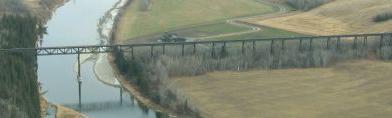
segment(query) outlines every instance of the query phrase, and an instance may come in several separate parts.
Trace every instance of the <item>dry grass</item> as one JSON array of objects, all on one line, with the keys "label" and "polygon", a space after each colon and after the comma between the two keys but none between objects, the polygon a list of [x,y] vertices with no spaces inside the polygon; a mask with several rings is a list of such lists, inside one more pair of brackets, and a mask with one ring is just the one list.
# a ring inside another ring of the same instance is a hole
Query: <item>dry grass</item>
[{"label": "dry grass", "polygon": [[375,23],[372,21],[374,16],[381,13],[392,10],[392,1],[388,0],[337,0],[310,11],[290,16],[287,16],[278,18],[274,18],[257,22],[257,24],[278,28],[301,33],[317,35],[328,35],[348,33],[365,33],[384,32],[388,32],[392,31],[392,21],[385,22],[379,23]]},{"label": "dry grass", "polygon": [[56,105],[57,110],[56,114],[56,118],[84,118],[86,117],[82,114],[76,111],[65,107],[60,105]]},{"label": "dry grass", "polygon": [[190,96],[190,101],[198,107],[202,111],[204,116],[215,118],[261,118],[288,118],[292,117],[305,118],[351,118],[368,117],[387,118],[392,116],[392,87],[390,86],[392,83],[390,70],[392,70],[392,62],[357,61],[355,62],[345,63],[339,64],[329,68],[301,69],[290,69],[284,70],[240,72],[216,72],[207,74],[202,76],[178,78],[174,79],[176,85],[183,90],[186,96]]},{"label": "dry grass", "polygon": [[45,98],[42,96],[40,96],[40,102],[41,114],[41,118],[44,118],[46,116],[48,105],[49,105],[46,99],[47,98]]}]

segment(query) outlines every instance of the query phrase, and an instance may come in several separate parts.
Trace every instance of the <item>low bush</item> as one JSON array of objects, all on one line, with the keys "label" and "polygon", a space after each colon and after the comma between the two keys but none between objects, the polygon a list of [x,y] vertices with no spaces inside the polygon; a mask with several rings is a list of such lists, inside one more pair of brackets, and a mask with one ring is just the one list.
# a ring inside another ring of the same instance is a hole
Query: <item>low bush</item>
[{"label": "low bush", "polygon": [[389,13],[382,13],[377,15],[373,17],[373,21],[376,22],[382,22],[387,21],[392,19],[392,12],[387,12]]},{"label": "low bush", "polygon": [[324,4],[329,2],[333,0],[286,0],[286,3],[296,9],[303,10],[305,11],[310,10]]}]

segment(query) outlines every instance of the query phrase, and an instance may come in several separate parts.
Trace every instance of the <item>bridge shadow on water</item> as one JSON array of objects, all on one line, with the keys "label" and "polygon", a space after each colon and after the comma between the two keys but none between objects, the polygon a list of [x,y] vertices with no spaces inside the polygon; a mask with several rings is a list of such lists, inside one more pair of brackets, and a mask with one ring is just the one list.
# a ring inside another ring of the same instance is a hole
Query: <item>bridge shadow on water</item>
[{"label": "bridge shadow on water", "polygon": [[[130,109],[131,110],[136,108],[142,110],[143,114],[147,116],[149,115],[150,109],[142,104],[139,104],[138,102],[131,98],[131,100],[125,100],[121,103],[120,101],[111,101],[95,102],[83,103],[82,105],[82,109],[81,111],[85,113],[96,112],[108,111],[115,110],[120,110],[126,108]],[[74,103],[76,104],[63,104],[63,106],[74,109],[74,110],[79,111],[79,107],[78,103]],[[157,118],[165,118],[169,116],[163,113],[157,112],[156,111],[155,116]]]},{"label": "bridge shadow on water", "polygon": [[[130,103],[126,102],[121,103],[118,101],[107,101],[105,102],[97,102],[83,103],[82,106],[82,111],[85,112],[99,111],[112,110],[130,107],[133,107],[135,104]],[[63,106],[74,109],[75,110],[79,110],[79,106],[76,102],[75,104],[63,104]]]}]

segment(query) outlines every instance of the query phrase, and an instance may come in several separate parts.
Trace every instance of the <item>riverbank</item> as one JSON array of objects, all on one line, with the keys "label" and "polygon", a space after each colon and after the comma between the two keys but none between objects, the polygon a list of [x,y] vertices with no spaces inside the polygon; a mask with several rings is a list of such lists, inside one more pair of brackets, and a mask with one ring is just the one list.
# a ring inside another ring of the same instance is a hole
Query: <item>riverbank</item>
[{"label": "riverbank", "polygon": [[85,115],[79,112],[61,105],[56,105],[49,103],[45,97],[41,96],[40,99],[40,106],[42,110],[41,111],[41,118],[46,118],[48,114],[50,117],[61,118],[88,118]]},{"label": "riverbank", "polygon": [[[99,37],[100,43],[101,45],[105,45],[109,44],[110,40],[110,36],[112,32],[115,22],[117,18],[120,14],[121,9],[126,6],[129,2],[131,0],[120,0],[114,4],[112,8],[107,11],[104,16],[100,18],[98,25],[98,29],[97,30],[99,34],[100,39]],[[115,70],[111,67],[110,62],[108,59],[109,58],[109,54],[98,54],[94,55],[90,55],[95,57],[94,68],[94,72],[98,80],[107,85],[115,87],[120,87],[120,84],[115,74],[114,75]]]},{"label": "riverbank", "polygon": [[56,109],[56,118],[87,118],[86,116],[72,109],[65,107],[61,105],[54,105]]},{"label": "riverbank", "polygon": [[[119,69],[114,69],[115,74],[122,87],[132,94],[136,100],[145,106],[155,111],[159,112],[163,114],[167,114],[167,116],[171,117],[175,117],[175,113],[174,113],[168,109],[161,106],[162,105],[157,104],[149,98],[144,95],[140,91],[138,87],[131,82],[128,81],[124,75],[120,74],[121,73],[117,70]],[[108,59],[112,68],[117,68],[116,64],[114,62],[114,57],[110,55],[109,57],[108,55]]]},{"label": "riverbank", "polygon": [[[134,96],[135,99],[145,106],[154,110],[155,111],[160,112],[165,114],[169,114],[170,118],[174,116],[174,113],[163,107],[155,103],[141,93],[135,85],[126,80],[124,76],[120,74],[114,62],[114,58],[112,55],[102,54],[100,59],[98,59],[95,65],[95,72],[97,76],[101,76],[102,77],[98,77],[102,82],[113,86],[119,86],[119,84]],[[118,4],[117,4],[113,7],[117,9],[113,15],[111,11],[115,9],[111,9],[107,14],[110,18],[111,16],[112,24],[109,31],[107,27],[106,26],[106,31],[102,25],[101,24],[101,29],[98,31],[101,31],[101,38],[105,39],[106,38],[108,43],[109,42],[110,42],[114,44],[117,44],[115,38],[114,38],[116,34],[119,20],[123,15],[125,9],[131,4],[132,0],[126,0],[126,2],[119,7],[118,8]],[[108,73],[106,75],[102,75],[102,73]],[[108,71],[108,67],[110,67],[109,69]],[[113,16],[115,14],[114,18]],[[106,78],[108,79],[103,79]]]}]

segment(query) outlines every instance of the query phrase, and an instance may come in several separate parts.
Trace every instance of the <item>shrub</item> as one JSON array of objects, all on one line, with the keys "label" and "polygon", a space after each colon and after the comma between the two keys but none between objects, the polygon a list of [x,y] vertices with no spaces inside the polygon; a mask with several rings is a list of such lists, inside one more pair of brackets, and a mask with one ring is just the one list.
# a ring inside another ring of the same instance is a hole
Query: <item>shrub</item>
[{"label": "shrub", "polygon": [[310,10],[326,3],[330,2],[332,0],[287,0],[286,3],[294,8],[301,10],[306,10],[304,11]]},{"label": "shrub", "polygon": [[373,17],[373,21],[376,22],[382,22],[387,21],[392,19],[392,12],[387,12],[389,13],[382,13],[377,15]]}]

